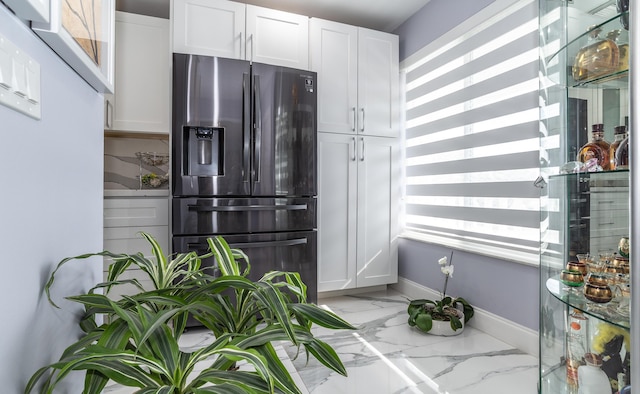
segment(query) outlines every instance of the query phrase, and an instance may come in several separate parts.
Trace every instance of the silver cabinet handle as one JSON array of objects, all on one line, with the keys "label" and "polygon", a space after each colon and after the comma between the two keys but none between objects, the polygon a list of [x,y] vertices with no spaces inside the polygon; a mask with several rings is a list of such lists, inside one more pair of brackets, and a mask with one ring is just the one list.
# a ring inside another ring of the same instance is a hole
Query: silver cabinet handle
[{"label": "silver cabinet handle", "polygon": [[362,118],[361,126],[360,127],[360,131],[363,132],[364,132],[365,128],[365,109],[363,108],[361,108]]},{"label": "silver cabinet handle", "polygon": [[112,118],[113,116],[112,105],[109,99],[107,99],[105,103],[106,121],[106,128],[110,129],[111,127],[112,129]]},{"label": "silver cabinet handle", "polygon": [[[240,36],[239,41],[240,46],[239,51],[240,49],[239,58],[240,59],[244,59],[246,58],[246,54],[243,55],[242,47],[243,43],[243,34],[244,33],[240,32],[239,35]],[[246,50],[246,45],[245,48]]]},{"label": "silver cabinet handle", "polygon": [[356,125],[357,121],[356,116],[357,116],[356,114],[357,112],[356,107],[352,107],[352,115],[353,113],[352,120],[352,126],[351,130],[355,132],[356,130]]},{"label": "silver cabinet handle", "polygon": [[253,62],[254,56],[254,36],[252,33],[250,36],[251,46],[250,57],[250,61]]},{"label": "silver cabinet handle", "polygon": [[362,145],[360,161],[364,161],[365,159],[365,148],[364,137],[361,137],[361,145]]},{"label": "silver cabinet handle", "polygon": [[355,137],[352,137],[353,150],[352,148],[352,150],[353,154],[351,158],[352,161],[356,161],[356,141]]}]

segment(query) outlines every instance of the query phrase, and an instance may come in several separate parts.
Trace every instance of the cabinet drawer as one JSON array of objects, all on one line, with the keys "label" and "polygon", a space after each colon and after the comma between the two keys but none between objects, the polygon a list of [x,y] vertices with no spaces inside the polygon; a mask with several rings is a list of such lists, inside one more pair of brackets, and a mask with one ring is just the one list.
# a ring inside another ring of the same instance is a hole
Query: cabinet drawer
[{"label": "cabinet drawer", "polygon": [[[134,226],[131,227],[104,228],[104,240],[103,245],[104,249],[114,253],[121,253],[134,254],[140,252],[146,257],[152,257],[151,246],[147,240],[138,233],[143,231],[154,237],[162,249],[166,256],[169,252],[169,237],[168,226]],[[104,270],[108,271],[108,266],[111,262],[110,258],[104,257]]]},{"label": "cabinet drawer", "polygon": [[[146,291],[152,290],[154,287],[152,282],[146,273],[139,269],[127,269],[120,277],[120,279],[137,279]],[[126,295],[131,296],[140,293],[140,289],[135,286],[131,284],[126,284],[122,285],[119,285],[112,288],[108,295],[110,299],[116,300],[120,299],[122,295]],[[106,281],[107,276],[107,272],[105,270],[104,277]]]},{"label": "cabinet drawer", "polygon": [[169,219],[169,203],[167,198],[142,198],[138,199],[104,199],[104,228],[116,227],[155,226],[168,225]]},{"label": "cabinet drawer", "polygon": [[609,227],[622,224],[627,225],[629,220],[629,214],[628,210],[615,210],[611,209],[613,210],[595,211],[592,210],[590,215],[591,221],[592,226],[598,227],[602,226]]}]

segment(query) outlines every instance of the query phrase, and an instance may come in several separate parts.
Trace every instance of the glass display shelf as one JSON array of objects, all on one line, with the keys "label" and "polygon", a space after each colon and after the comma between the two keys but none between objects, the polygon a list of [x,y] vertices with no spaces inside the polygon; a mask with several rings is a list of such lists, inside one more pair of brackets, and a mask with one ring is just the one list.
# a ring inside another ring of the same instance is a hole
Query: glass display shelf
[{"label": "glass display shelf", "polygon": [[619,174],[628,173],[630,169],[619,169],[617,170],[600,171],[588,172],[570,172],[566,173],[554,174],[550,175],[550,178],[563,178],[580,176],[583,177],[588,177],[598,179],[607,179],[610,175],[608,174]]},{"label": "glass display shelf", "polygon": [[558,276],[547,279],[546,284],[547,290],[557,299],[571,308],[580,310],[585,314],[596,318],[627,330],[630,330],[629,309],[628,305],[621,305],[619,297],[614,297],[609,303],[597,303],[587,300],[583,293],[583,286],[577,287],[570,287],[561,282]]},{"label": "glass display shelf", "polygon": [[[628,11],[613,16],[597,24],[591,26],[575,38],[569,40],[568,43],[546,57],[545,63],[548,65],[563,63],[562,59],[566,59],[569,63],[567,66],[567,75],[565,81],[567,87],[593,87],[611,89],[616,89],[628,87],[628,69],[619,69],[593,78],[589,78],[582,80],[574,80],[572,73],[572,68],[573,62],[580,50],[589,44],[590,37],[595,30],[600,31],[599,39],[607,38],[607,34],[613,31],[621,32],[616,41],[619,46],[628,46],[628,32],[623,29],[620,21],[622,17],[628,17]],[[550,78],[553,82],[559,85],[563,85],[559,79],[563,77],[558,74],[548,74],[545,78]]]}]

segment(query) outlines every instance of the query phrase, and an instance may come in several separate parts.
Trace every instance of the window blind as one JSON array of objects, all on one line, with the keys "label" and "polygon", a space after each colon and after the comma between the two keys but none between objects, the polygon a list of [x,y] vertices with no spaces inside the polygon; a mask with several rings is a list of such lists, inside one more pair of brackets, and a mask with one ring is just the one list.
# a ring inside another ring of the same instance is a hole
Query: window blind
[{"label": "window blind", "polygon": [[437,243],[478,253],[530,264],[539,264],[540,192],[532,183],[539,175],[539,146],[538,11],[537,2],[528,0],[515,2],[480,21],[474,19],[474,24],[453,39],[439,40],[427,46],[403,63],[405,102],[405,136],[404,140],[405,180],[403,218],[404,236]]}]

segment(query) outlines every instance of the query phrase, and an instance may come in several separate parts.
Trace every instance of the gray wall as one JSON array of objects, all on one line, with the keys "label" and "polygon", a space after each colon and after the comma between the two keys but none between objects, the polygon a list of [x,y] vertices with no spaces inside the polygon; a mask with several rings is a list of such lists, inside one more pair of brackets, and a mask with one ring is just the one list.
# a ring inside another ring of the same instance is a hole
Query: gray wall
[{"label": "gray wall", "polygon": [[431,0],[426,5],[403,24],[393,32],[399,35],[400,51],[400,61],[406,58],[481,10],[493,2],[495,0]]},{"label": "gray wall", "polygon": [[[539,272],[536,267],[500,260],[459,250],[453,250],[454,273],[447,284],[447,295],[463,297],[474,306],[534,330],[538,330],[539,282]],[[449,259],[452,249],[442,246],[402,238],[399,243],[399,276],[442,293],[444,284],[444,276],[441,272],[437,261],[446,255]]]},{"label": "gray wall", "polygon": [[[0,208],[0,235],[2,274],[0,278],[0,299],[2,322],[0,341],[0,386],[3,393],[21,393],[29,377],[40,367],[58,359],[65,347],[79,336],[77,321],[80,311],[76,304],[61,300],[63,296],[82,293],[101,278],[101,260],[95,260],[90,264],[71,264],[70,268],[61,272],[53,294],[62,309],[54,309],[42,294],[43,287],[55,265],[64,257],[102,250],[103,98],[88,85],[2,4],[0,4],[0,33],[38,62],[41,66],[42,120],[37,121],[0,105],[0,183],[2,192]],[[80,393],[77,376],[74,386],[62,388],[59,392]]]},{"label": "gray wall", "polygon": [[[475,306],[534,330],[538,330],[539,282],[539,269],[533,267],[491,258],[462,251],[454,251],[453,261],[455,268],[454,276],[449,282],[447,293],[465,298]],[[400,58],[404,59],[431,42],[493,2],[493,0],[431,0],[428,4],[397,29],[395,33],[400,36]],[[399,275],[419,284],[441,292],[444,282],[437,261],[444,256],[449,256],[451,249],[440,246],[406,239],[402,239],[399,244]]]}]

